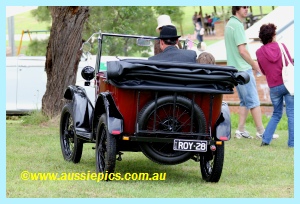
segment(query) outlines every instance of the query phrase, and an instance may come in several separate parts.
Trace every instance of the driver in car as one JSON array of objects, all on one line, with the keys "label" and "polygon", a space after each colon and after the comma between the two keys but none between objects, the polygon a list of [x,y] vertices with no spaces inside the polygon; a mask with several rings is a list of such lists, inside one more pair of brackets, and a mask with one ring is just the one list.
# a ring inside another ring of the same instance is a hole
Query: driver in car
[{"label": "driver in car", "polygon": [[160,35],[158,38],[159,40],[161,50],[164,51],[154,56],[147,58],[150,60],[168,61],[187,62],[196,62],[196,59],[197,55],[195,51],[191,50],[187,50],[179,49],[176,45],[180,36],[177,36],[177,31],[176,27],[170,25],[164,26],[163,26],[161,30]]}]

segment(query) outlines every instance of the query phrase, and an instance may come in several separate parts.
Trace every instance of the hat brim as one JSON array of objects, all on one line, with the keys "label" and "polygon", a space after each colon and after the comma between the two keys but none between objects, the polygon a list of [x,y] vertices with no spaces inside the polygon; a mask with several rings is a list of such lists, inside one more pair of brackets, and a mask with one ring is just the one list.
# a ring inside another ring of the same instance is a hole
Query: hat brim
[{"label": "hat brim", "polygon": [[175,38],[179,38],[182,36],[161,36],[156,38],[157,39],[170,39]]},{"label": "hat brim", "polygon": [[167,23],[169,24],[161,24],[157,26],[156,31],[159,32],[159,29],[164,26],[170,25],[175,27],[175,25],[171,23]]}]

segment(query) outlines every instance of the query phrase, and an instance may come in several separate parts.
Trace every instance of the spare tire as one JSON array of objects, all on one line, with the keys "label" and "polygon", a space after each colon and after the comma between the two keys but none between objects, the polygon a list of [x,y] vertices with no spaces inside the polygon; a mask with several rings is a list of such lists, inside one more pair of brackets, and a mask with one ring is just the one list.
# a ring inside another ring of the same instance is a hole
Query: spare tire
[{"label": "spare tire", "polygon": [[[174,96],[170,95],[159,97],[156,104],[154,100],[147,104],[141,111],[139,115],[138,125],[140,130],[153,130],[154,125],[156,131],[164,131],[167,133],[163,135],[157,135],[157,137],[166,138],[183,138],[179,133],[188,133],[192,130],[193,133],[204,133],[206,129],[206,122],[205,117],[203,112],[197,104],[194,104],[194,114],[191,113],[192,107],[192,101],[185,97],[181,96],[177,96],[174,101]],[[173,143],[151,142],[140,142],[140,147],[145,156],[151,160],[157,163],[162,164],[178,164],[186,161],[192,157],[196,153],[185,151],[177,151],[173,150]],[[198,136],[194,136],[189,139],[198,139]],[[173,102],[176,101],[175,107]],[[154,118],[155,113],[156,114],[155,121]],[[192,114],[193,116],[193,120],[191,120]],[[177,134],[172,134],[174,132]]]}]

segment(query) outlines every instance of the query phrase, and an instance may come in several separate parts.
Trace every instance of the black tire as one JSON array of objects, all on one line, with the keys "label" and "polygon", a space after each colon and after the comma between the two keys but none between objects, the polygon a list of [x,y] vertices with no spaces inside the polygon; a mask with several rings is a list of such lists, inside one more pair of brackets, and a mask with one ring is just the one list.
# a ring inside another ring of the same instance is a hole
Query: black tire
[{"label": "black tire", "polygon": [[61,115],[60,124],[60,140],[61,148],[63,156],[66,161],[73,161],[71,162],[76,163],[80,162],[81,156],[82,156],[83,144],[81,140],[77,138],[77,137],[74,126],[73,119],[73,115],[72,108],[71,104],[68,103],[63,107]]},{"label": "black tire", "polygon": [[217,145],[216,147],[216,151],[213,152],[209,150],[209,151],[200,155],[200,167],[203,180],[207,181],[208,182],[218,182],[221,176],[223,167],[224,159],[224,143],[223,141],[222,145]]},{"label": "black tire", "polygon": [[[114,135],[109,134],[107,124],[107,118],[106,114],[102,114],[99,120],[99,122],[97,128],[96,153],[95,151],[96,167],[96,172],[99,173],[104,173],[107,175],[114,172],[116,160],[116,139]],[[107,176],[105,180],[109,180],[111,179]]]},{"label": "black tire", "polygon": [[[177,96],[176,103],[176,107],[175,116],[173,119],[173,109],[174,97],[169,95],[158,98],[157,102],[156,115],[157,113],[156,122],[156,130],[171,131],[179,132],[183,133],[186,132],[190,132],[191,126],[191,115],[192,101],[189,99],[181,96]],[[173,143],[145,142],[141,142],[140,147],[145,156],[151,160],[157,163],[162,164],[178,164],[186,161],[192,157],[195,153],[194,152],[176,151],[173,150]],[[140,113],[138,122],[140,130],[152,130],[153,126],[154,117],[155,111],[155,101],[152,101],[143,108]],[[193,120],[192,131],[196,133],[204,133],[206,129],[206,124],[205,117],[201,109],[194,103],[194,115]],[[164,135],[160,137],[166,138],[170,137],[175,138],[183,138],[179,135],[175,135],[171,133],[170,135]],[[189,139],[198,139],[198,137],[193,137]],[[174,126],[174,130],[172,129]]]}]

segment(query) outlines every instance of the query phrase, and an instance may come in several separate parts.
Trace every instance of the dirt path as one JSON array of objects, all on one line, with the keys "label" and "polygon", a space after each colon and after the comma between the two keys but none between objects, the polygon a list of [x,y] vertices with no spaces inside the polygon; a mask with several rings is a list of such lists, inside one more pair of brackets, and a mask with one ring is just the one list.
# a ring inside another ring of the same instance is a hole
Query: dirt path
[{"label": "dirt path", "polygon": [[[224,36],[216,35],[204,35],[203,38],[204,42],[206,40],[220,40],[224,39]],[[189,38],[194,41],[197,40],[194,34],[187,34],[181,37],[184,39]]]}]

